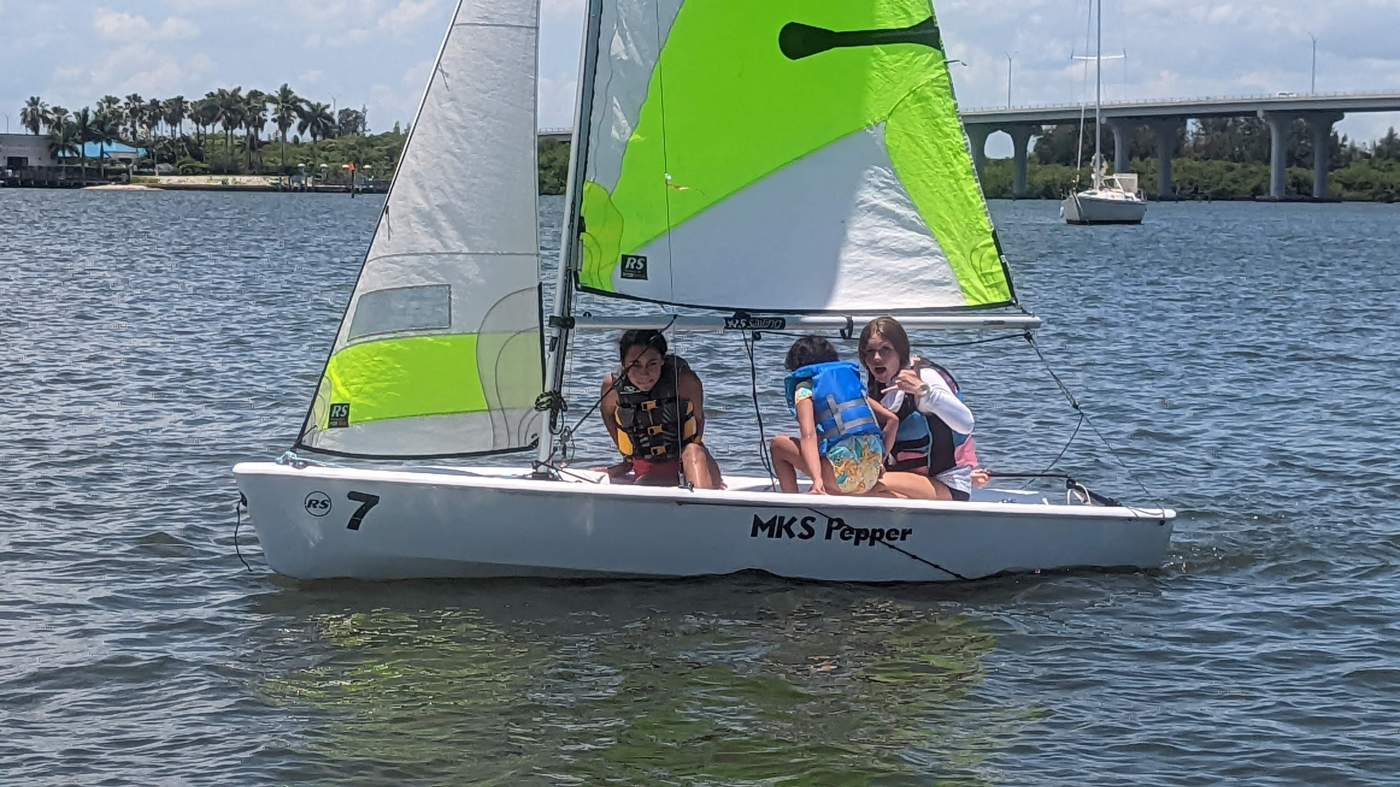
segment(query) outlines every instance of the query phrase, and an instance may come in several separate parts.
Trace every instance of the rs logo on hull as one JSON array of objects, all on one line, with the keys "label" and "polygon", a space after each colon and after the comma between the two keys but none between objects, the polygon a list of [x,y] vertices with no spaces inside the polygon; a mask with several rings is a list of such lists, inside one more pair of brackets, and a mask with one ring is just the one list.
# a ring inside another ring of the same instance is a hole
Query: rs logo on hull
[{"label": "rs logo on hull", "polygon": [[332,503],[330,497],[325,493],[318,491],[313,491],[307,495],[304,501],[304,508],[307,513],[316,517],[323,517],[330,513],[332,509]]}]

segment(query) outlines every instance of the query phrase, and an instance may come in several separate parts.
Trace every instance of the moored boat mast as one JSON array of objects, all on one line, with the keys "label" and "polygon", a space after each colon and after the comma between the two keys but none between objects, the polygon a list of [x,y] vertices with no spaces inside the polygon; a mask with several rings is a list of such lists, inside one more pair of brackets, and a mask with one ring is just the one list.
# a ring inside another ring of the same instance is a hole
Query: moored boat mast
[{"label": "moored boat mast", "polygon": [[1102,121],[1101,80],[1102,64],[1102,0],[1097,1],[1096,30],[1095,67],[1096,80],[1095,149],[1092,178],[1094,191],[1099,191],[1102,186],[1102,171],[1103,167],[1101,151]]}]

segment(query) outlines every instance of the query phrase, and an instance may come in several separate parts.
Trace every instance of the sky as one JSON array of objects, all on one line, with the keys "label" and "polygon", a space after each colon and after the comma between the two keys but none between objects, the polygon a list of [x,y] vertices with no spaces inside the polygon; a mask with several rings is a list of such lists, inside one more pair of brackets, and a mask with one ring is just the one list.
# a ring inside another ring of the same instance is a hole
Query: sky
[{"label": "sky", "polygon": [[[366,107],[371,131],[410,121],[456,0],[0,0],[0,29],[8,46],[0,48],[0,108],[11,131],[20,132],[18,113],[26,97],[36,95],[70,109],[92,105],[103,94],[196,98],[218,87],[240,86],[271,92],[285,82],[303,96],[344,107]],[[1317,36],[1317,91],[1400,90],[1400,0],[1104,0],[1104,51],[1127,56],[1104,64],[1105,100],[1308,92],[1313,35]],[[1006,105],[1008,57],[1010,53],[1013,104],[1075,102],[1085,96],[1084,66],[1070,58],[1085,51],[1089,0],[937,0],[936,5],[948,56],[967,63],[952,65],[960,104],[965,108]],[[542,128],[571,125],[584,0],[541,0],[539,115]],[[1400,121],[1398,114],[1353,114],[1338,130],[1358,140],[1373,140]],[[1008,155],[1010,144],[1000,133],[989,141],[989,156]]]}]

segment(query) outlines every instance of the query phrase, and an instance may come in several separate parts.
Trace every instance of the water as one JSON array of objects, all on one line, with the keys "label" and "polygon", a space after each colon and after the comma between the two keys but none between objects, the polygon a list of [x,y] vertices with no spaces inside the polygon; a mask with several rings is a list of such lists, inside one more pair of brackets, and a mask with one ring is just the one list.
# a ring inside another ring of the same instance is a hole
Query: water
[{"label": "water", "polygon": [[[1061,464],[1107,493],[1144,500],[1138,482],[1182,512],[1169,562],[1160,572],[1021,576],[957,586],[874,587],[793,583],[755,575],[682,582],[295,583],[266,573],[250,530],[241,535],[257,573],[248,574],[233,553],[234,461],[275,456],[293,440],[380,203],[341,196],[0,191],[0,330],[6,359],[0,442],[6,476],[0,533],[0,784],[602,784],[1214,784],[1393,783],[1400,770],[1400,552],[1397,394],[1400,208],[1364,205],[1153,205],[1147,226],[1088,230],[1060,225],[1051,202],[1000,203],[993,207],[1025,301],[1048,321],[1040,345],[1135,475],[1125,472],[1086,426]],[[915,340],[960,375],[979,420],[979,450],[992,467],[1036,470],[1050,463],[1077,419],[1022,341],[931,351],[932,343],[970,337],[923,334]],[[735,338],[679,337],[678,343],[708,383],[711,442],[725,470],[759,474],[747,363]],[[768,430],[791,429],[776,383],[786,336],[759,342],[758,371]],[[581,413],[613,355],[604,335],[574,359],[573,413]],[[609,459],[597,421],[581,428],[580,464]],[[557,246],[559,203],[547,202],[545,246]]]}]

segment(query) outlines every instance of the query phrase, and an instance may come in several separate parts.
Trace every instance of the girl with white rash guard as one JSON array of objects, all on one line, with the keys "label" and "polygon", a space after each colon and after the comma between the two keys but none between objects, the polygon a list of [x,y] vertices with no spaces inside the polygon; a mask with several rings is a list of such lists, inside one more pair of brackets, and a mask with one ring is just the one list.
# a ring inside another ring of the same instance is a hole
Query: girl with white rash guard
[{"label": "girl with white rash guard", "polygon": [[870,395],[882,397],[879,402],[900,416],[899,434],[887,465],[886,484],[903,497],[968,501],[973,484],[972,472],[977,463],[973,438],[974,416],[957,394],[952,376],[936,365],[912,356],[906,332],[896,319],[882,317],[871,321],[863,330],[860,341],[860,358],[869,375]]}]

